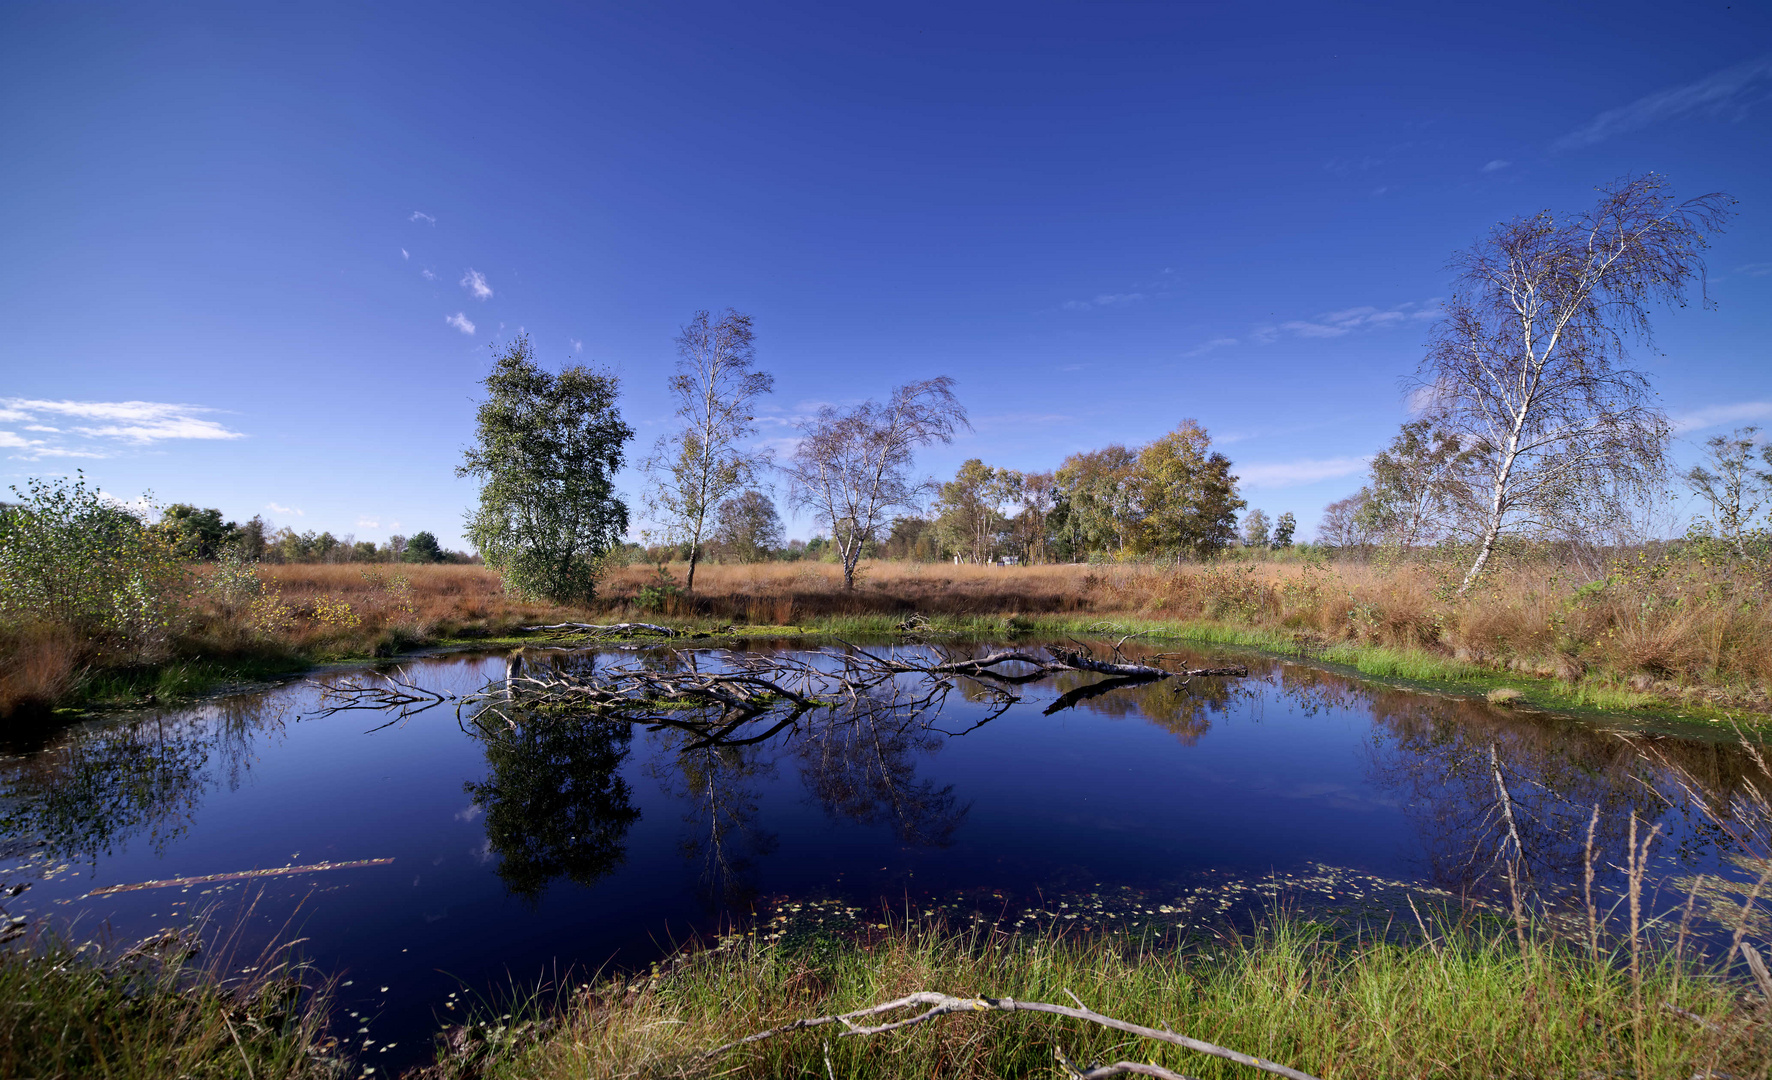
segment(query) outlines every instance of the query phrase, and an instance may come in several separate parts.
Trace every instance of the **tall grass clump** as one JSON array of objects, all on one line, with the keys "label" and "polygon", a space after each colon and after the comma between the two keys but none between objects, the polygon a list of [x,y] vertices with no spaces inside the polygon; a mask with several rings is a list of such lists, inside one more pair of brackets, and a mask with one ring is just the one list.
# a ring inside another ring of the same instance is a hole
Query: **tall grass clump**
[{"label": "tall grass clump", "polygon": [[0,1076],[44,1078],[104,1077],[116,1080],[318,1080],[346,1075],[346,1063],[331,1054],[324,1030],[325,994],[309,995],[302,986],[305,970],[269,952],[229,978],[226,963],[200,964],[194,937],[171,933],[122,950],[43,937],[0,952]]},{"label": "tall grass clump", "polygon": [[[1067,1018],[1033,1014],[978,1013],[943,1017],[916,1027],[869,1037],[846,1036],[840,1024],[787,1033],[706,1060],[704,1051],[793,1020],[855,1010],[921,990],[1071,1005],[1073,995],[1097,1014],[1183,1034],[1323,1077],[1702,1075],[1765,1076],[1772,1040],[1763,1012],[1743,1007],[1733,986],[1663,954],[1636,973],[1567,941],[1532,934],[1522,946],[1510,929],[1461,920],[1434,927],[1430,942],[1396,943],[1380,935],[1337,937],[1322,926],[1284,918],[1256,931],[1188,952],[1157,951],[1102,938],[1020,937],[987,930],[949,931],[937,922],[908,922],[860,941],[817,941],[791,946],[739,943],[695,955],[646,979],[584,988],[573,998],[556,1031],[485,1066],[487,1077],[795,1076],[956,1078],[1059,1075],[1056,1053],[1074,1062],[1149,1061],[1191,1077],[1245,1078],[1259,1074],[1247,1067]],[[450,1076],[447,1057],[433,1075]]]}]

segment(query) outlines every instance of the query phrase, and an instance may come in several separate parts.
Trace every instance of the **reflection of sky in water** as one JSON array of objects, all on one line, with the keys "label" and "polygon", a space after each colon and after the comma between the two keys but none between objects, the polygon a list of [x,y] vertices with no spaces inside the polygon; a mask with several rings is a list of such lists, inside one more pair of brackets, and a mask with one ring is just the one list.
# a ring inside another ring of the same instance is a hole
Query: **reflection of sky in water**
[{"label": "reflection of sky in water", "polygon": [[[387,718],[365,711],[314,719],[315,691],[300,685],[178,713],[89,724],[3,762],[7,879],[35,881],[10,914],[59,914],[129,941],[220,900],[226,912],[257,896],[257,926],[290,928],[317,963],[347,979],[345,1006],[373,1018],[370,1062],[396,1066],[423,1052],[450,990],[531,983],[545,971],[650,961],[673,941],[784,896],[877,910],[879,903],[970,904],[1100,923],[1107,908],[1169,919],[1182,910],[1222,916],[1255,879],[1298,882],[1297,892],[1363,898],[1397,878],[1458,891],[1482,880],[1497,841],[1491,748],[1519,805],[1530,868],[1545,884],[1576,880],[1590,807],[1602,806],[1601,842],[1616,861],[1630,808],[1653,815],[1648,773],[1627,741],[1569,721],[1508,715],[1477,704],[1362,687],[1307,669],[1257,661],[1248,680],[1165,681],[1113,691],[1047,717],[1043,707],[1095,677],[1070,675],[1020,688],[1027,702],[959,738],[924,728],[833,724],[816,718],[767,745],[682,752],[682,734],[563,722],[487,742],[468,736],[449,705],[371,732]],[[393,858],[390,865],[86,897],[96,887],[312,863]],[[463,695],[502,671],[502,658],[417,662],[406,668],[422,685]],[[1732,750],[1662,740],[1725,790],[1742,769]],[[1709,865],[1705,838],[1674,815],[1664,851]],[[960,687],[939,722],[957,732],[989,714]]]}]

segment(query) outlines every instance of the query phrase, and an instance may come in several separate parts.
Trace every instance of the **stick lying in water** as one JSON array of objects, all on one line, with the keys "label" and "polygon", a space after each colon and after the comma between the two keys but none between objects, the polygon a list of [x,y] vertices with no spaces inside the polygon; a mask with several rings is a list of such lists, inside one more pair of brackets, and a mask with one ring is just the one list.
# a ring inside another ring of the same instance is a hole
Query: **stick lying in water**
[{"label": "stick lying in water", "polygon": [[[866,1036],[907,1028],[948,1014],[968,1012],[1039,1012],[1078,1019],[1229,1060],[1294,1080],[1318,1080],[1311,1074],[1176,1033],[1142,1026],[1097,1013],[1078,1003],[1078,1007],[987,997],[963,998],[927,990],[847,1013],[802,1019],[730,1042],[706,1052],[703,1059],[716,1057],[732,1049],[792,1031],[837,1023],[849,1029],[840,1036]],[[1084,1071],[1066,1063],[1072,1076],[1097,1080],[1128,1072],[1157,1077],[1163,1080],[1186,1080],[1182,1075],[1151,1064],[1124,1061]],[[908,1018],[867,1027],[856,1024],[855,1020],[904,1010],[915,1006],[927,1006],[922,1012]]]},{"label": "stick lying in water", "polygon": [[223,881],[301,874],[305,873],[391,864],[395,860],[390,857],[271,868],[107,886],[94,890],[86,895],[90,897],[126,892],[171,887],[179,887]]}]

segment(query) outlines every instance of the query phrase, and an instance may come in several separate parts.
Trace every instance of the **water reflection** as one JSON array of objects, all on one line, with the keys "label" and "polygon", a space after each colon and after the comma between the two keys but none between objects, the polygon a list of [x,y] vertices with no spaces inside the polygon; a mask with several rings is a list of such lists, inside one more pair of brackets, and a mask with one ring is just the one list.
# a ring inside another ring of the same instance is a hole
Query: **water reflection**
[{"label": "water reflection", "polygon": [[281,735],[288,711],[282,704],[254,695],[224,699],[194,713],[180,715],[164,713],[88,725],[66,731],[39,750],[13,758],[0,767],[0,838],[42,846],[52,858],[90,863],[125,850],[134,839],[144,837],[153,853],[162,854],[189,830],[208,792],[215,787],[237,790],[260,754]]},{"label": "water reflection", "polygon": [[946,847],[965,819],[971,804],[960,804],[952,784],[937,786],[932,780],[917,780],[916,756],[937,754],[945,738],[929,728],[923,718],[871,715],[855,723],[827,722],[816,725],[798,740],[794,750],[806,788],[831,817],[867,826],[887,825],[901,844],[922,847]]},{"label": "water reflection", "polygon": [[584,716],[536,716],[514,723],[476,727],[489,770],[485,780],[465,783],[463,788],[484,815],[487,850],[495,857],[498,876],[513,894],[533,899],[540,896],[550,882],[560,877],[587,886],[615,870],[624,861],[626,832],[640,817],[627,782],[617,772],[629,756],[632,729],[627,725]]},{"label": "water reflection", "polygon": [[660,733],[661,753],[647,769],[664,791],[685,807],[682,820],[688,827],[678,847],[687,861],[696,866],[704,908],[723,906],[746,911],[759,893],[754,872],[758,862],[778,848],[779,838],[757,826],[761,784],[775,774],[765,749],[755,745],[738,746],[700,745],[692,735],[676,731]]}]

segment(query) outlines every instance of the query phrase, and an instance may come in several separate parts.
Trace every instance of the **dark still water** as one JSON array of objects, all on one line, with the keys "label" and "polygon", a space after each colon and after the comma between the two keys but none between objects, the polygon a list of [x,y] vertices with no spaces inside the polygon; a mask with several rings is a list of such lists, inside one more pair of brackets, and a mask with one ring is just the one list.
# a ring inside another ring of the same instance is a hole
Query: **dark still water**
[{"label": "dark still water", "polygon": [[[691,749],[688,735],[559,715],[485,733],[444,705],[404,719],[362,710],[317,717],[318,691],[304,684],[217,701],[197,709],[90,723],[0,757],[0,881],[33,885],[7,911],[130,942],[215,905],[224,920],[251,901],[254,934],[288,925],[308,957],[343,980],[342,1009],[362,1021],[336,1025],[383,1074],[424,1056],[453,991],[477,994],[571,970],[646,965],[678,942],[787,900],[836,900],[876,913],[884,905],[972,904],[1015,923],[1032,911],[1104,925],[1117,908],[1160,925],[1246,913],[1237,883],[1266,882],[1304,906],[1373,900],[1394,884],[1461,894],[1493,888],[1502,834],[1497,776],[1511,801],[1528,872],[1548,890],[1579,879],[1588,817],[1599,806],[1597,838],[1607,862],[1620,862],[1630,812],[1667,823],[1658,875],[1718,865],[1717,837],[1673,791],[1666,763],[1690,770],[1707,798],[1726,803],[1745,766],[1722,742],[1631,739],[1582,723],[1376,687],[1295,665],[1252,659],[1248,679],[1169,680],[1114,690],[1047,715],[1060,695],[1101,679],[1073,673],[1012,687],[1024,700],[1001,711],[978,686],[960,679],[941,709],[850,717],[822,711],[755,745]],[[502,655],[414,662],[401,668],[415,684],[465,696],[505,673]],[[107,887],[360,859],[370,865],[102,893]],[[1171,654],[1170,664],[1225,663],[1224,656]],[[669,665],[669,652],[600,654]],[[730,654],[708,652],[696,661],[718,667]]]}]

